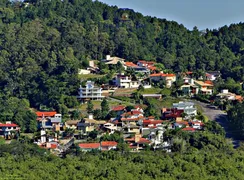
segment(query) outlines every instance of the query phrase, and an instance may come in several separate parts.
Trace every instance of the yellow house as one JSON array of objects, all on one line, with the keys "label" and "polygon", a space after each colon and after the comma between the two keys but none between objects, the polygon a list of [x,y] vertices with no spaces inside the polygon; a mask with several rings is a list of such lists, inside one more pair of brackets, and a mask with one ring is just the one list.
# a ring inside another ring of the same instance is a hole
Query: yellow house
[{"label": "yellow house", "polygon": [[211,81],[204,81],[206,82],[202,81],[198,81],[196,80],[194,81],[195,85],[197,85],[199,88],[199,92],[203,94],[210,95],[214,94],[213,93],[213,88],[214,86]]}]

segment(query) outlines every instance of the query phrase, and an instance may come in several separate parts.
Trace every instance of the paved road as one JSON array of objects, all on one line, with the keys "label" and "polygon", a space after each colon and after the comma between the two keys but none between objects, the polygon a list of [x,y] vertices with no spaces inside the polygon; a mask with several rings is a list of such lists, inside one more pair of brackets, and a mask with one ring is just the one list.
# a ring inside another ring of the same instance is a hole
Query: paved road
[{"label": "paved road", "polygon": [[202,107],[203,113],[205,115],[210,119],[208,120],[214,120],[220,124],[224,129],[226,133],[226,138],[231,138],[233,142],[234,147],[238,147],[240,141],[234,138],[232,134],[230,129],[228,127],[227,117],[227,113],[218,109],[211,108],[211,106],[209,104],[200,102],[198,101],[192,101],[196,104]]}]

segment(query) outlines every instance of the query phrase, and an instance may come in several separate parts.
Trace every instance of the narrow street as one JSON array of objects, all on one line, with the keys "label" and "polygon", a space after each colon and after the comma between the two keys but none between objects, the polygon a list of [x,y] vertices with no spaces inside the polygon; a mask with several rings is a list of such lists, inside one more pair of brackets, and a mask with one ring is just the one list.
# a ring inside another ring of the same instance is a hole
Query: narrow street
[{"label": "narrow street", "polygon": [[224,129],[226,133],[226,138],[231,138],[233,142],[234,147],[238,147],[239,145],[240,140],[235,139],[231,131],[228,127],[227,117],[227,113],[221,110],[213,108],[209,104],[197,101],[193,101],[193,102],[201,107],[203,111],[203,114],[207,116],[209,119],[210,120],[214,120],[220,124]]}]

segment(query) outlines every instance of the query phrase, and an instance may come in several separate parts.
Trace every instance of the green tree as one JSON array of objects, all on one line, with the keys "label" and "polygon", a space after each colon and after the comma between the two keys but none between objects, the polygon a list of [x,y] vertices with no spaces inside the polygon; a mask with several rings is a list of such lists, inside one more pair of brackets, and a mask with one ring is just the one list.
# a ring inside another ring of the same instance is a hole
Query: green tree
[{"label": "green tree", "polygon": [[108,115],[109,111],[110,110],[108,101],[105,99],[103,99],[102,103],[101,101],[101,106],[102,116],[105,120],[107,115]]},{"label": "green tree", "polygon": [[93,111],[94,105],[93,105],[91,100],[90,99],[87,103],[87,109],[86,107],[87,113],[93,113]]}]

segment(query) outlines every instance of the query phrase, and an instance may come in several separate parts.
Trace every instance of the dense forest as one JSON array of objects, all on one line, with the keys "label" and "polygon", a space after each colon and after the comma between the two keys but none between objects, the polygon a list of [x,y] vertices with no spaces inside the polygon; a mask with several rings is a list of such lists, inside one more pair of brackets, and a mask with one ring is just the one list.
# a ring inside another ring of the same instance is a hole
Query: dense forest
[{"label": "dense forest", "polygon": [[[225,141],[219,142],[215,140],[215,143],[206,144],[199,150],[193,147],[187,149],[183,152],[167,153],[159,151],[148,151],[137,153],[123,153],[116,151],[83,153],[78,151],[63,158],[56,157],[43,149],[39,149],[36,145],[27,143],[13,142],[9,145],[0,145],[0,160],[1,178],[6,179],[51,179],[97,179],[101,180],[110,179],[124,179],[128,180],[141,179],[145,180],[154,179],[186,179],[190,180],[201,179],[243,179],[244,167],[244,155],[243,146],[236,150],[226,144]],[[205,137],[205,142],[211,140]],[[200,141],[199,143],[203,145]]]},{"label": "dense forest", "polygon": [[87,67],[89,59],[99,59],[104,58],[106,54],[122,57],[129,61],[135,61],[139,59],[154,60],[163,65],[164,69],[170,69],[177,73],[188,70],[202,72],[206,70],[218,70],[222,72],[224,78],[230,77],[239,82],[244,80],[243,71],[244,63],[244,23],[221,27],[217,30],[206,30],[206,32],[199,31],[196,27],[191,31],[176,22],[143,15],[128,9],[120,9],[116,6],[111,7],[98,1],[86,0],[35,0],[17,1],[1,0],[0,5],[0,99],[0,121],[15,119],[19,115],[19,122],[23,122],[22,116],[27,116],[29,107],[39,108],[41,104],[53,108],[62,113],[77,104],[76,97],[80,81],[77,76],[78,68]]}]

